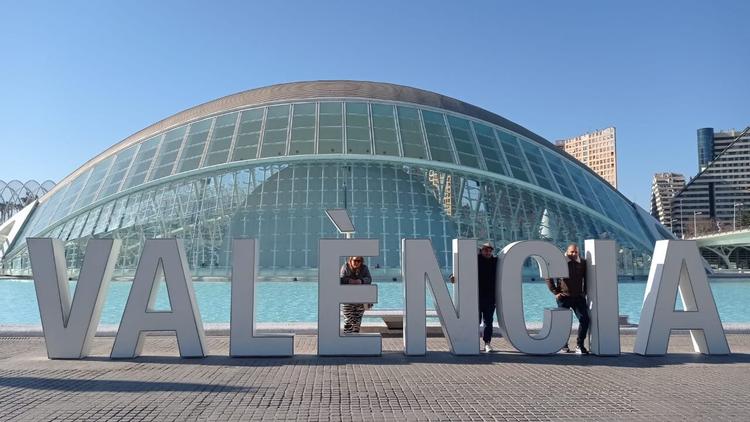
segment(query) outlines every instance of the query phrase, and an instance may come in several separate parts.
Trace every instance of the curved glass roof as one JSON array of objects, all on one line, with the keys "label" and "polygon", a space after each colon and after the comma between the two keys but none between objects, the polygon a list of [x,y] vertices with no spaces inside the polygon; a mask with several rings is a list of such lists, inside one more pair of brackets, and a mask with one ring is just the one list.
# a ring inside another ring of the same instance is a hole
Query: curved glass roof
[{"label": "curved glass roof", "polygon": [[[140,186],[185,173],[251,160],[269,159],[300,155],[354,154],[364,156],[399,157],[436,162],[482,170],[530,184],[583,205],[626,228],[638,237],[646,239],[646,233],[641,226],[632,204],[604,181],[547,142],[509,121],[514,130],[476,117],[482,114],[470,108],[471,115],[421,104],[365,98],[308,98],[300,100],[246,107],[196,118],[137,139],[129,138],[89,162],[59,184],[53,192],[43,198],[20,238],[42,234],[48,228],[78,211],[125,191],[137,190]],[[503,123],[504,119],[478,108],[491,117],[493,121]],[[458,109],[454,103],[449,109]]]}]

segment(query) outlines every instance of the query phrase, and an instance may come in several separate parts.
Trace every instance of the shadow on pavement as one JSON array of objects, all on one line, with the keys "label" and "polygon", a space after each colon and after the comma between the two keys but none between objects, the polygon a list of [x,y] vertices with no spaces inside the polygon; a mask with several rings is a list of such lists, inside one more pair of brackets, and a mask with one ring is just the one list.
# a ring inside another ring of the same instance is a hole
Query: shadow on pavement
[{"label": "shadow on pavement", "polygon": [[33,377],[0,377],[0,388],[17,388],[39,390],[49,390],[73,392],[138,392],[153,391],[176,392],[197,392],[209,390],[213,392],[238,392],[255,393],[259,389],[250,387],[240,387],[212,384],[143,381],[91,379],[76,379]]},{"label": "shadow on pavement", "polygon": [[305,354],[286,357],[235,358],[226,356],[210,355],[204,358],[183,359],[177,356],[142,356],[132,360],[124,359],[111,360],[107,357],[94,356],[83,359],[90,361],[97,361],[132,363],[146,363],[184,365],[203,365],[259,367],[293,365],[376,365],[380,366],[421,364],[472,365],[489,365],[506,363],[536,365],[559,365],[589,367],[617,367],[654,368],[690,364],[704,364],[708,365],[750,363],[750,354],[738,353],[725,356],[708,356],[695,353],[671,353],[664,356],[655,356],[647,357],[625,352],[619,356],[603,357],[592,355],[559,354],[543,356],[528,355],[518,352],[483,353],[477,356],[455,356],[446,351],[428,351],[425,356],[406,356],[400,352],[387,351],[380,356],[356,357],[343,356],[327,357]]}]

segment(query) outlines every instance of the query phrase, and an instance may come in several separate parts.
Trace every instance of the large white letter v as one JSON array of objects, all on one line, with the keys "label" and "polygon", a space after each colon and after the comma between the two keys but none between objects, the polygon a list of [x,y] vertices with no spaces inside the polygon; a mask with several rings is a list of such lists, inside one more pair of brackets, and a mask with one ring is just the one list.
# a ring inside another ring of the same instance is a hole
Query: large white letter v
[{"label": "large white letter v", "polygon": [[80,359],[87,356],[90,344],[99,322],[102,307],[107,289],[121,245],[120,240],[110,239],[93,239],[88,242],[78,281],[72,301],[69,293],[63,243],[60,239],[44,238],[28,238],[27,242],[36,292],[48,356],[51,359]]}]

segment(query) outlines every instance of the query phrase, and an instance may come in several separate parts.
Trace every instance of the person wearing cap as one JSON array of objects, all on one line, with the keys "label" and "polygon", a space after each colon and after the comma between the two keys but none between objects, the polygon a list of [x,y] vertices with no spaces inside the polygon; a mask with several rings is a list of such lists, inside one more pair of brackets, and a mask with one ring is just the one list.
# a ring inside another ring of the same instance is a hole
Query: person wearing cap
[{"label": "person wearing cap", "polygon": [[493,256],[493,252],[494,248],[491,243],[487,242],[482,244],[478,258],[478,284],[479,314],[480,322],[484,322],[484,328],[482,336],[485,352],[492,352],[491,342],[493,331],[493,319],[496,307],[496,283],[497,257]]},{"label": "person wearing cap", "polygon": [[[491,243],[487,242],[482,244],[478,256],[478,294],[479,316],[479,322],[484,324],[482,339],[484,343],[484,350],[488,353],[493,351],[491,344],[493,329],[493,322],[496,306],[496,285],[497,257],[493,256],[493,252],[494,248]],[[456,279],[451,274],[449,282],[454,283]]]},{"label": "person wearing cap", "polygon": [[[361,256],[351,256],[348,260],[340,269],[340,283],[354,285],[367,284],[371,284],[372,278],[368,268],[364,263],[364,258]],[[343,304],[343,313],[345,318],[344,329],[345,334],[359,333],[364,312],[367,304]]]},{"label": "person wearing cap", "polygon": [[[566,249],[565,256],[568,268],[568,277],[555,280],[551,279],[546,280],[548,288],[555,296],[556,301],[559,307],[570,309],[574,312],[579,322],[579,327],[577,337],[577,347],[575,352],[578,354],[590,354],[584,344],[587,335],[590,322],[590,318],[588,312],[586,296],[586,261],[580,258],[577,244],[571,242]],[[566,353],[571,352],[567,344],[560,350]]]}]

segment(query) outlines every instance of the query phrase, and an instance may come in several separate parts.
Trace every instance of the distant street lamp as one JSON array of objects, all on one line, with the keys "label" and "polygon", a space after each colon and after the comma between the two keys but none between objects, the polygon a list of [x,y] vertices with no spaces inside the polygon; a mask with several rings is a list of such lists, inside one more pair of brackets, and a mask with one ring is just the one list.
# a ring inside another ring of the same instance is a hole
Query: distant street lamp
[{"label": "distant street lamp", "polygon": [[736,209],[739,205],[740,207],[744,205],[743,203],[734,203],[733,206],[733,231],[736,231]]},{"label": "distant street lamp", "polygon": [[[670,227],[670,231],[674,234],[675,234],[674,227],[674,222],[679,221],[679,219],[673,218],[672,218],[669,225]],[[679,229],[682,231],[682,228]]]},{"label": "distant street lamp", "polygon": [[684,214],[683,201],[684,200],[680,199],[680,226],[681,238],[685,240],[684,225],[683,216]]},{"label": "distant street lamp", "polygon": [[697,217],[695,216],[699,215],[703,214],[703,213],[699,211],[695,211],[693,212],[694,216],[694,229],[693,238],[697,237]]}]

